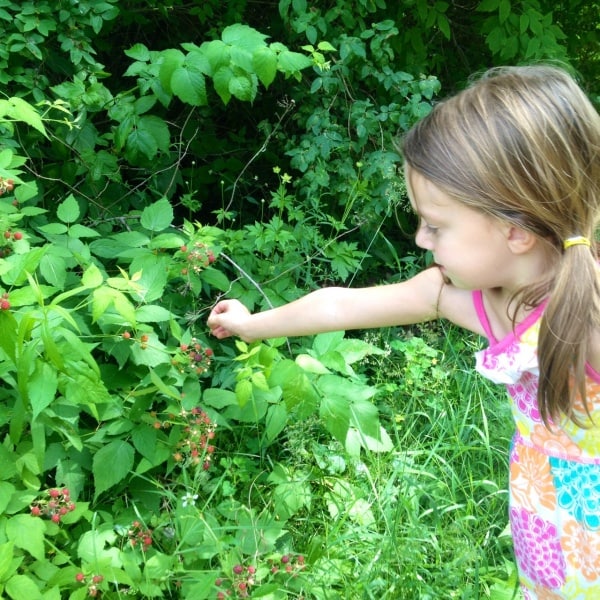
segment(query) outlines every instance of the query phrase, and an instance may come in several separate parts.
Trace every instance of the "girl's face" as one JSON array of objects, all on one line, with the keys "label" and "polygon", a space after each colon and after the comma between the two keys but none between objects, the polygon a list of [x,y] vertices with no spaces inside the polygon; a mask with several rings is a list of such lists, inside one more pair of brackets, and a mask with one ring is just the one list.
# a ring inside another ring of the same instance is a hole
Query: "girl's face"
[{"label": "girl's face", "polygon": [[515,286],[514,273],[511,268],[514,262],[514,257],[509,248],[508,239],[511,227],[452,198],[416,171],[407,168],[407,178],[411,203],[420,220],[416,238],[417,245],[432,252],[435,261],[440,267],[445,277],[457,287],[464,289],[510,288]]}]

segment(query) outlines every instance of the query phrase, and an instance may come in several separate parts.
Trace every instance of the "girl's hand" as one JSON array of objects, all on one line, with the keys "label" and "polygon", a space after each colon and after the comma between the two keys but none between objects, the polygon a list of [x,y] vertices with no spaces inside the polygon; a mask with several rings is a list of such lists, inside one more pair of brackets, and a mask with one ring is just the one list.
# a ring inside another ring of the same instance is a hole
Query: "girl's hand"
[{"label": "girl's hand", "polygon": [[225,300],[217,303],[212,310],[207,321],[211,334],[219,339],[223,339],[232,336],[237,336],[246,341],[252,341],[244,337],[244,326],[251,314],[249,310],[240,302],[236,300]]}]

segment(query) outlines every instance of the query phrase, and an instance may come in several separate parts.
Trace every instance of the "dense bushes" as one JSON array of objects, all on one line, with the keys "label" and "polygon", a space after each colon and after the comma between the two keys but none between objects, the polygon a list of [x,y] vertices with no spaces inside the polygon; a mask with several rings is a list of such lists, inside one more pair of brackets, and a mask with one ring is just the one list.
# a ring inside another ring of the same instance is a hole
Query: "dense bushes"
[{"label": "dense bushes", "polygon": [[[0,432],[0,594],[18,600],[99,597],[215,598],[220,597],[402,598],[495,596],[510,588],[513,571],[504,539],[503,453],[508,415],[494,404],[488,417],[481,382],[450,371],[446,356],[421,338],[446,339],[433,330],[407,342],[349,339],[340,334],[251,346],[207,340],[204,320],[214,300],[224,294],[242,298],[252,307],[280,303],[322,283],[379,281],[409,274],[419,263],[402,231],[412,226],[391,139],[425,113],[438,93],[460,85],[469,72],[495,62],[567,56],[588,75],[598,60],[593,32],[580,27],[573,11],[556,11],[536,0],[515,4],[492,0],[474,3],[471,12],[443,2],[306,2],[299,0],[260,5],[249,2],[82,2],[49,0],[2,3],[0,69],[4,93],[0,103]],[[469,423],[456,409],[456,399],[467,390]],[[453,337],[446,351],[459,363],[464,349]],[[574,3],[582,16],[589,7]]]}]

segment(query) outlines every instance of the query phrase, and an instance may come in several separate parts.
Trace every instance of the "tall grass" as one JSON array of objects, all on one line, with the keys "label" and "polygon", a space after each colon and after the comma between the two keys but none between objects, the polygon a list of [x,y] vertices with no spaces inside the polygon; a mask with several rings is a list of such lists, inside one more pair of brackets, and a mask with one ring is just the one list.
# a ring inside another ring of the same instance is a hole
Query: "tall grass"
[{"label": "tall grass", "polygon": [[450,327],[434,330],[423,330],[416,336],[392,330],[379,333],[371,340],[388,349],[387,355],[370,359],[363,371],[380,389],[379,406],[394,444],[393,452],[369,453],[354,461],[345,455],[342,448],[316,436],[315,424],[299,423],[287,433],[289,454],[306,470],[312,463],[312,498],[310,510],[296,520],[297,530],[292,532],[298,546],[304,545],[315,568],[312,596],[325,599],[421,600],[454,598],[499,600],[516,597],[514,564],[510,537],[507,533],[507,454],[513,427],[504,390],[485,381],[473,371],[473,353],[481,342]]}]

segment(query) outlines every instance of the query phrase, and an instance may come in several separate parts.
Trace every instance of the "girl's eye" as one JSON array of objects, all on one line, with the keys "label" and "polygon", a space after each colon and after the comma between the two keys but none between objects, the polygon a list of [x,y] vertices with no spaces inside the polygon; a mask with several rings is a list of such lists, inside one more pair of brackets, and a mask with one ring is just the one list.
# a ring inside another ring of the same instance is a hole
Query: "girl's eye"
[{"label": "girl's eye", "polygon": [[437,234],[439,230],[439,228],[428,224],[426,224],[425,227],[428,233],[432,234],[433,235]]}]

